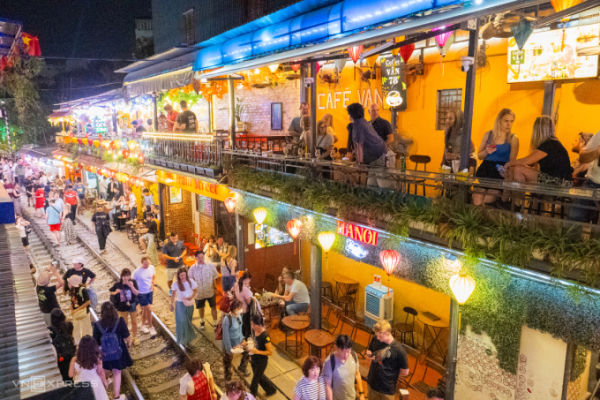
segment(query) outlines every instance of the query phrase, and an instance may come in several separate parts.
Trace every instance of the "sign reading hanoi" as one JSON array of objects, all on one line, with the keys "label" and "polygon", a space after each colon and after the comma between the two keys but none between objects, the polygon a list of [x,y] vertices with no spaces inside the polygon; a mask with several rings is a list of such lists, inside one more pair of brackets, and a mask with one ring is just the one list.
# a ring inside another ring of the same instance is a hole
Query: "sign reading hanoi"
[{"label": "sign reading hanoi", "polygon": [[349,238],[363,243],[368,245],[377,246],[378,240],[378,232],[371,229],[355,225],[341,221],[337,221],[337,234],[342,235]]}]

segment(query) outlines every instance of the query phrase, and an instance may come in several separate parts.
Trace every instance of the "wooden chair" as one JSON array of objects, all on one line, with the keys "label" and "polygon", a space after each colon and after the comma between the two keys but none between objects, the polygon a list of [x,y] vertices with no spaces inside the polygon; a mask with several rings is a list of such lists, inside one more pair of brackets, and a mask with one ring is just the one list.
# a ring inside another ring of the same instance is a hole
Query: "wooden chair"
[{"label": "wooden chair", "polygon": [[408,356],[412,356],[415,360],[412,366],[409,358],[409,374],[406,376],[399,376],[399,387],[407,388],[411,387],[411,381],[415,374],[417,368],[420,362],[420,360],[423,356],[420,351],[413,347],[404,344],[404,348]]},{"label": "wooden chair", "polygon": [[332,301],[334,301],[333,290],[332,284],[329,282],[325,282],[325,281],[321,283],[321,296],[324,298],[328,298]]},{"label": "wooden chair", "polygon": [[409,333],[411,336],[411,346],[414,347],[415,345],[414,341],[415,323],[415,319],[418,313],[414,308],[408,307],[404,307],[403,310],[406,313],[405,317],[404,322],[397,323],[394,327],[394,337],[399,338],[402,343],[406,343],[406,337]]},{"label": "wooden chair", "polygon": [[366,353],[369,347],[374,336],[374,332],[370,327],[365,324],[360,322],[355,322],[355,337],[357,338],[360,331],[367,334],[369,338],[366,344],[361,343],[354,339],[353,347],[357,354],[364,359],[366,359]]},{"label": "wooden chair", "polygon": [[[414,169],[418,171],[421,164],[424,172],[427,170],[427,164],[431,161],[431,157],[426,155],[415,155],[410,155],[409,160],[415,164]],[[427,195],[426,194],[425,179],[419,178],[411,178],[407,180],[407,193],[410,193],[410,186],[414,184],[414,194],[417,195],[418,187],[421,186],[423,190],[423,196]]]},{"label": "wooden chair", "polygon": [[446,374],[446,368],[441,364],[427,357],[425,359],[425,366],[422,378],[419,382],[415,383],[412,387],[421,392],[425,393],[435,387],[430,386],[425,382],[425,378],[427,374],[430,369],[438,372],[442,378],[441,380],[443,381]]},{"label": "wooden chair", "polygon": [[[328,312],[326,316],[326,325],[329,325],[328,331],[333,334],[337,331],[338,326],[340,322],[340,319],[343,313],[342,309],[338,306],[332,303],[329,304]],[[331,319],[332,317],[333,315],[333,319]]]},{"label": "wooden chair", "polygon": [[[356,316],[356,296],[358,292],[358,285],[354,285],[348,289],[345,295],[338,297],[338,304],[343,310],[344,315],[349,315]],[[352,314],[349,314],[351,310]]]}]

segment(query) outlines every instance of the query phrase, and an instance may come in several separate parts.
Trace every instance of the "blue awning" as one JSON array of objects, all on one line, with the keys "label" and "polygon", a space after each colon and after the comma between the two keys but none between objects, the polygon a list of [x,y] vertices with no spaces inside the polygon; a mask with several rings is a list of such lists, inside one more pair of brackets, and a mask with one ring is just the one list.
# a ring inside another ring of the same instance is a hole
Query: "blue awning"
[{"label": "blue awning", "polygon": [[21,27],[22,26],[20,22],[3,18],[0,18],[0,56],[5,56],[9,54],[17,38],[17,36],[20,37]]},{"label": "blue awning", "polygon": [[272,53],[323,42],[330,39],[343,37],[405,17],[421,12],[440,8],[454,4],[471,5],[467,0],[359,0],[327,1],[305,0],[295,5],[217,36],[198,45],[203,48],[199,51],[194,67],[196,72],[250,59]]}]

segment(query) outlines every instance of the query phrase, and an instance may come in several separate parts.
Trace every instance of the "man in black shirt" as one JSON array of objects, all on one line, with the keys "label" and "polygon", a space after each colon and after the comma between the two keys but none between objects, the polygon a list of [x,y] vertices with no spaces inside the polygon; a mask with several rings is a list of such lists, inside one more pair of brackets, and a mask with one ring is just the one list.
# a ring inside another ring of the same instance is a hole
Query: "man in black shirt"
[{"label": "man in black shirt", "polygon": [[368,395],[368,400],[394,400],[396,395],[396,386],[399,375],[407,376],[409,373],[407,357],[401,343],[395,340],[391,333],[391,326],[388,321],[381,319],[374,326],[375,337],[372,341],[367,352],[367,357],[372,360],[367,380],[369,386]]},{"label": "man in black shirt", "polygon": [[251,393],[255,396],[257,395],[259,383],[265,391],[267,396],[274,395],[277,390],[271,380],[264,375],[268,362],[268,358],[273,352],[273,347],[270,337],[265,329],[263,315],[254,314],[251,319],[251,327],[255,335],[254,342],[254,347],[249,349],[251,356],[251,365],[253,372],[253,378],[251,382],[250,389]]},{"label": "man in black shirt", "polygon": [[64,283],[66,288],[68,288],[68,278],[74,275],[79,275],[82,279],[82,284],[86,287],[90,302],[91,307],[95,309],[98,303],[97,294],[91,286],[94,281],[96,276],[95,273],[88,269],[83,267],[85,260],[81,257],[76,257],[72,263],[73,267],[66,272],[64,276]]},{"label": "man in black shirt", "polygon": [[178,235],[172,231],[168,243],[163,246],[162,252],[167,260],[166,264],[167,270],[168,287],[170,288],[172,284],[173,279],[175,276],[179,267],[183,266],[183,258],[186,254],[186,250],[185,246],[183,242],[178,240]]},{"label": "man in black shirt", "polygon": [[[37,278],[36,292],[37,292],[39,306],[47,326],[51,327],[51,318],[50,313],[55,308],[59,308],[59,305],[57,301],[56,294],[57,289],[63,287],[63,283],[55,264],[53,262],[48,268],[40,273]],[[50,285],[51,274],[56,277],[56,285]]]},{"label": "man in black shirt", "polygon": [[181,100],[180,104],[182,111],[178,114],[174,128],[175,131],[184,132],[191,132],[193,133],[197,131],[197,120],[196,116],[193,112],[188,109],[187,104],[185,100]]},{"label": "man in black shirt", "polygon": [[381,138],[387,145],[391,144],[393,140],[393,131],[390,123],[386,120],[380,117],[380,109],[378,104],[372,103],[369,109],[370,121],[373,127],[377,133]]}]

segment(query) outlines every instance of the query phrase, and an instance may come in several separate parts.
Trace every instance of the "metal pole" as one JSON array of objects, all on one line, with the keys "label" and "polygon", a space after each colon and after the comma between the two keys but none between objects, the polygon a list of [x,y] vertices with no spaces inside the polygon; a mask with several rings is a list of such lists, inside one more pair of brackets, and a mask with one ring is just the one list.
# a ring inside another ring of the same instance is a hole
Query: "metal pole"
[{"label": "metal pole", "polygon": [[313,61],[310,66],[312,82],[310,86],[310,134],[311,132],[308,150],[311,158],[315,158],[315,149],[317,130],[317,120],[316,122],[317,114],[317,91],[316,87],[317,75],[317,63]]},{"label": "metal pole", "polygon": [[302,62],[300,69],[300,80],[301,84],[300,91],[300,103],[303,103],[308,101],[308,89],[304,83],[305,79],[308,75],[307,70],[307,64],[303,63]]},{"label": "metal pole", "polygon": [[311,325],[313,329],[321,329],[321,291],[322,269],[322,255],[321,248],[311,243],[310,272],[311,273],[310,280],[310,303],[311,311],[310,313]]},{"label": "metal pole", "polygon": [[235,214],[236,237],[237,253],[238,261],[237,259],[238,264],[244,269],[246,269],[245,264],[244,255],[245,257],[245,251],[243,230],[243,226],[242,219],[237,211]]},{"label": "metal pole", "polygon": [[450,315],[449,340],[447,360],[448,358],[448,364],[446,380],[446,400],[454,400],[454,396],[456,379],[457,350],[460,325],[460,311],[458,302],[452,298],[451,300]]},{"label": "metal pole", "polygon": [[544,100],[543,104],[542,115],[546,115],[553,118],[554,116],[552,115],[553,111],[554,100],[556,85],[555,81],[544,81]]},{"label": "metal pole", "polygon": [[165,199],[164,192],[167,186],[161,183],[158,183],[159,206],[160,221],[159,228],[159,238],[164,241],[165,235]]},{"label": "metal pole", "polygon": [[230,111],[230,147],[233,151],[235,148],[236,126],[235,107],[234,80],[230,76],[227,78],[228,86],[229,99]]},{"label": "metal pole", "polygon": [[157,94],[155,93],[152,94],[153,104],[153,122],[154,130],[157,131],[158,131],[158,111]]},{"label": "metal pole", "polygon": [[[469,166],[471,151],[471,135],[473,114],[474,102],[474,96],[476,76],[476,67],[477,63],[474,61],[467,72],[465,90],[464,123],[464,131],[460,159],[460,170],[467,169]],[[473,21],[469,21],[469,35],[468,56],[475,60],[477,56],[478,44],[478,20]]]}]

